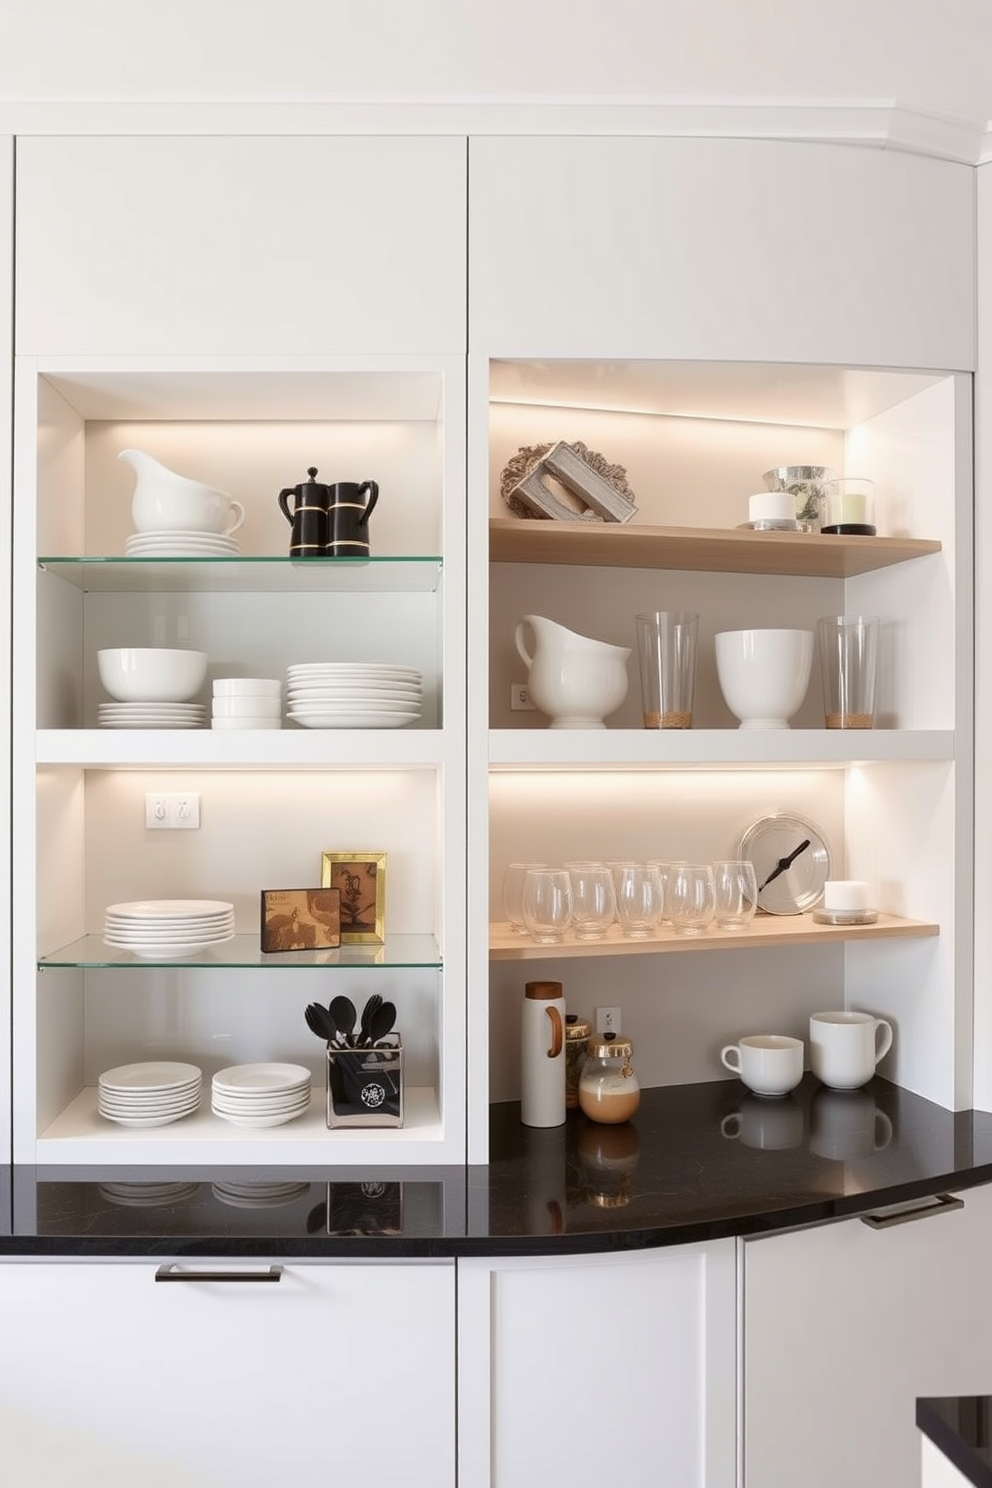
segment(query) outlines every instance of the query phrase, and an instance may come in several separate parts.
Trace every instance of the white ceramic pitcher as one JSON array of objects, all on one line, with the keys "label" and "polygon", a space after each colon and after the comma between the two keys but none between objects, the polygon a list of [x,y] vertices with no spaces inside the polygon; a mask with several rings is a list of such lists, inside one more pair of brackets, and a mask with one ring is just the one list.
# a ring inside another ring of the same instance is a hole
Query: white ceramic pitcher
[{"label": "white ceramic pitcher", "polygon": [[579,635],[545,617],[530,614],[518,621],[515,631],[516,649],[528,668],[528,690],[536,707],[551,717],[550,728],[605,728],[604,718],[621,706],[628,692],[627,664],[632,650]]},{"label": "white ceramic pitcher", "polygon": [[118,458],[130,464],[135,471],[136,483],[132,501],[132,518],[137,532],[199,532],[231,534],[241,526],[245,518],[244,506],[225,493],[200,482],[175,473],[146,452],[133,449],[119,451]]}]

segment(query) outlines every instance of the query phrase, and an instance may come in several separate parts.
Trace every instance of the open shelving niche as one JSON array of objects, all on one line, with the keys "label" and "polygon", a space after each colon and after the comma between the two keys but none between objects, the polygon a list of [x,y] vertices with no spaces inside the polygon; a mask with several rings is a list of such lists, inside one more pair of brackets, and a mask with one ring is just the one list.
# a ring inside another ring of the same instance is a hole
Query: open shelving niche
[{"label": "open shelving niche", "polygon": [[[463,363],[458,358],[232,359],[214,361],[21,359],[16,372],[14,609],[19,618],[15,689],[15,1161],[43,1164],[441,1165],[463,1161],[464,1151],[464,658]],[[205,700],[214,675],[282,675],[293,660],[400,660],[424,671],[424,709],[419,723],[399,730],[114,730],[97,728],[96,649],[118,644],[191,645],[210,655]],[[397,1001],[407,1072],[404,1128],[328,1130],[324,1118],[323,1047],[303,1025],[303,1007],[343,990],[359,1002],[374,990]],[[257,936],[259,889],[318,883],[321,851],[367,849],[387,853],[387,936],[384,946],[274,957],[261,955]],[[231,492],[248,508],[237,559],[146,560],[124,557],[134,473],[114,458],[123,447],[147,448],[169,467]],[[105,904],[127,899],[191,894],[234,902],[238,933],[231,943],[173,965],[110,954],[99,933]],[[324,479],[378,479],[370,561],[292,563],[277,494],[305,477],[311,463]],[[204,1096],[197,1114],[162,1128],[124,1129],[98,1117],[95,1086],[100,1069],[145,1058],[186,1058],[204,1069]],[[260,1130],[232,1126],[209,1112],[209,1075],[226,1064],[272,1058],[305,1063],[315,1078],[310,1112],[285,1126]],[[202,792],[203,824],[198,833],[146,833],[141,793],[161,788]]]},{"label": "open shelving niche", "polygon": [[[569,1009],[588,1015],[595,1005],[621,1003],[642,1085],[719,1078],[719,1043],[765,1024],[800,1033],[817,1005],[867,1006],[895,1022],[897,1046],[885,1070],[900,1083],[952,1109],[967,1102],[970,1050],[971,597],[972,500],[970,379],[963,375],[865,369],[673,362],[479,361],[472,416],[488,438],[489,521],[475,529],[476,552],[489,557],[488,676],[469,706],[487,722],[489,886],[489,1098],[512,1099],[518,1089],[513,1032],[528,961],[564,981]],[[841,929],[813,924],[809,915],[771,926],[764,915],[740,938],[719,932],[690,941],[661,932],[656,941],[539,947],[507,932],[500,906],[501,871],[510,860],[557,862],[572,858],[726,858],[744,825],[767,809],[798,809],[824,825],[835,850],[830,876],[866,879],[878,895],[878,925]],[[701,632],[693,729],[659,732],[641,728],[636,656],[631,655],[628,698],[602,731],[549,730],[542,716],[509,710],[510,683],[526,680],[512,641],[517,618],[541,613],[580,633],[631,648],[635,612],[656,609],[697,609]],[[816,667],[802,710],[785,732],[740,731],[721,700],[711,640],[717,629],[783,624],[813,627],[820,613],[879,614],[885,633],[875,729],[853,732],[823,729]],[[625,467],[640,510],[628,525],[553,522],[512,517],[499,494],[500,471],[517,448],[577,439]],[[810,463],[874,479],[878,538],[745,531],[748,497],[773,465]],[[486,1113],[475,1103],[472,1142],[483,1150]]]}]

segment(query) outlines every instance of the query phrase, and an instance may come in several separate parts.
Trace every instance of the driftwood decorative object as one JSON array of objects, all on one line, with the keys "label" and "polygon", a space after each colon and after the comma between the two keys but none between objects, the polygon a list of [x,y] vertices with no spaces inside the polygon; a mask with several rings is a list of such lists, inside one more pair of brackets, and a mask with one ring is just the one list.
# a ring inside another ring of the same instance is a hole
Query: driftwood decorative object
[{"label": "driftwood decorative object", "polygon": [[[610,464],[600,455],[579,442],[572,444],[561,441],[553,444],[521,448],[501,474],[501,495],[515,515],[573,522],[595,520],[628,522],[637,512],[623,467]],[[548,475],[584,504],[584,509],[577,511],[560,499],[546,483]]]}]

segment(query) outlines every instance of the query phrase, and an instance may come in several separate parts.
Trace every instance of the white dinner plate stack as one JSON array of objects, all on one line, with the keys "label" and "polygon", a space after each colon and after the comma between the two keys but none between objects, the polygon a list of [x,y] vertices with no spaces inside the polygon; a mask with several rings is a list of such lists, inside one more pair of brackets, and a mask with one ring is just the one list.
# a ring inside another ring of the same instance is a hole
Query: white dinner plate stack
[{"label": "white dinner plate stack", "polygon": [[423,695],[423,673],[410,666],[353,662],[291,664],[287,670],[287,716],[301,726],[313,728],[394,728],[404,726],[421,718]]},{"label": "white dinner plate stack", "polygon": [[245,1127],[274,1127],[292,1121],[309,1109],[311,1098],[311,1075],[307,1068],[295,1064],[279,1063],[254,1063],[227,1067],[214,1075],[212,1081],[212,1111],[234,1125]]},{"label": "white dinner plate stack", "polygon": [[160,899],[109,905],[105,912],[104,943],[116,949],[127,950],[142,958],[162,960],[188,956],[231,939],[234,934],[234,906],[226,901],[171,899]]},{"label": "white dinner plate stack", "polygon": [[205,707],[201,704],[186,702],[150,702],[100,702],[98,709],[98,720],[100,727],[119,728],[159,728],[178,729],[199,728],[205,724]]},{"label": "white dinner plate stack", "polygon": [[98,1112],[104,1118],[129,1127],[156,1127],[170,1124],[197,1110],[201,1097],[202,1071],[192,1064],[163,1061],[151,1061],[115,1067],[101,1074],[98,1079]]},{"label": "white dinner plate stack", "polygon": [[197,531],[151,531],[130,533],[125,540],[125,556],[136,557],[230,557],[240,554],[240,545],[236,538],[228,535]]}]

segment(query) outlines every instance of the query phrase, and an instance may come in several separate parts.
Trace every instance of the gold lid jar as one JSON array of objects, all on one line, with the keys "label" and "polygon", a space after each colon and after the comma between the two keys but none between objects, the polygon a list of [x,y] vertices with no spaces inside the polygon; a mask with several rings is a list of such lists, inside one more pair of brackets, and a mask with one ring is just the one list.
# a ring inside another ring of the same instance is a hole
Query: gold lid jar
[{"label": "gold lid jar", "polygon": [[590,1038],[588,1045],[588,1054],[579,1079],[579,1106],[591,1120],[606,1124],[620,1123],[629,1120],[640,1104],[640,1086],[631,1062],[632,1044],[629,1039],[618,1038],[615,1034],[607,1033]]}]

